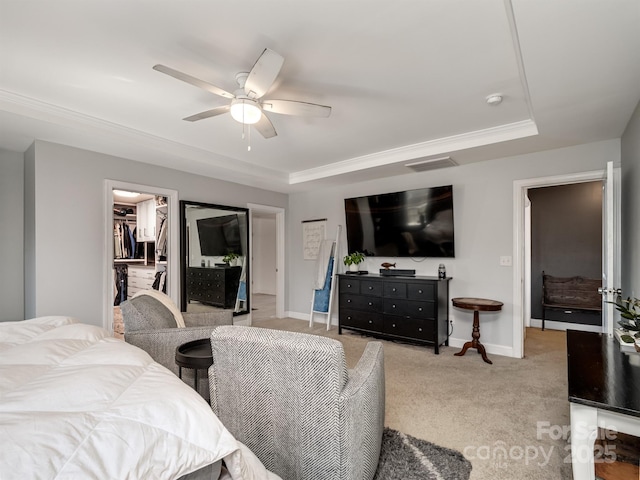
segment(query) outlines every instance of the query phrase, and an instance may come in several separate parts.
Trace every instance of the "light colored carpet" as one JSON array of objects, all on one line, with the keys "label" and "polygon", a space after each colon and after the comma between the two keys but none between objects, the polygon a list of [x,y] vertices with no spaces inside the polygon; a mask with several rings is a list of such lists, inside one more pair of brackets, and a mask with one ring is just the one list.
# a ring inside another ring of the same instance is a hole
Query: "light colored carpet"
[{"label": "light colored carpet", "polygon": [[[524,359],[516,359],[489,354],[494,365],[485,364],[475,350],[469,350],[464,357],[454,357],[459,348],[443,347],[439,356],[431,348],[384,341],[386,388],[386,426],[420,439],[462,452],[472,464],[471,480],[571,479],[571,468],[567,440],[558,429],[569,425],[569,404],[567,398],[566,363],[566,334],[559,331],[528,329]],[[361,355],[367,342],[374,339],[345,331],[339,336],[335,326],[328,333],[322,323],[309,330],[308,322],[288,318],[260,320],[255,326],[310,333],[338,339],[343,343],[348,364],[351,368]],[[544,426],[538,429],[538,422]]]}]

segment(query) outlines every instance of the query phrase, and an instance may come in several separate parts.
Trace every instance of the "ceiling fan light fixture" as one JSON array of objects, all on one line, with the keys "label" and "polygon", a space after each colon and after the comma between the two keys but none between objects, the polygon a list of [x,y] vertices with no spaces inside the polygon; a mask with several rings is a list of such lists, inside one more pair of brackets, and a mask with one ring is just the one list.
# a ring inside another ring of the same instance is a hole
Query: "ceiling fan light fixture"
[{"label": "ceiling fan light fixture", "polygon": [[262,115],[261,109],[256,101],[246,98],[235,98],[230,107],[230,112],[233,119],[240,123],[249,125],[257,123],[260,119]]}]

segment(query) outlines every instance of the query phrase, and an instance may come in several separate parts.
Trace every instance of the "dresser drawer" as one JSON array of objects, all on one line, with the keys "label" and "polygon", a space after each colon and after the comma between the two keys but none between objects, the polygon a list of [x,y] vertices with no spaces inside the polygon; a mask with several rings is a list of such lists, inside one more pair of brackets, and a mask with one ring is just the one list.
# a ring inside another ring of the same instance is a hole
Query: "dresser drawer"
[{"label": "dresser drawer", "polygon": [[385,315],[383,323],[383,333],[405,337],[431,341],[434,339],[434,321],[421,319],[398,317],[400,316]]},{"label": "dresser drawer", "polygon": [[360,293],[364,295],[382,296],[382,292],[383,290],[382,286],[382,282],[378,281],[364,280],[360,280]]},{"label": "dresser drawer", "polygon": [[387,314],[398,315],[406,317],[421,318],[430,319],[435,317],[435,303],[431,302],[415,301],[386,298],[384,300],[384,313]]},{"label": "dresser drawer", "polygon": [[398,282],[386,281],[384,285],[384,296],[388,298],[400,298],[402,299],[407,298],[407,283]]},{"label": "dresser drawer", "polygon": [[407,298],[411,300],[436,301],[436,291],[434,283],[428,284],[413,284],[409,283],[407,286]]},{"label": "dresser drawer", "polygon": [[351,327],[375,331],[381,331],[383,323],[382,318],[382,314],[378,313],[372,313],[349,309],[341,309],[340,314],[340,327]]},{"label": "dresser drawer", "polygon": [[362,295],[355,295],[347,293],[342,293],[340,296],[340,308],[356,309],[366,311],[379,312],[382,307],[382,298]]},{"label": "dresser drawer", "polygon": [[339,284],[339,289],[340,293],[347,293],[360,294],[360,280],[355,278],[348,278],[346,279],[340,279]]},{"label": "dresser drawer", "polygon": [[127,274],[129,278],[151,279],[152,283],[155,276],[155,270],[152,268],[145,268],[137,266],[129,266],[127,270]]},{"label": "dresser drawer", "polygon": [[151,289],[153,284],[153,278],[144,278],[132,277],[128,277],[128,287],[134,287],[142,289]]}]

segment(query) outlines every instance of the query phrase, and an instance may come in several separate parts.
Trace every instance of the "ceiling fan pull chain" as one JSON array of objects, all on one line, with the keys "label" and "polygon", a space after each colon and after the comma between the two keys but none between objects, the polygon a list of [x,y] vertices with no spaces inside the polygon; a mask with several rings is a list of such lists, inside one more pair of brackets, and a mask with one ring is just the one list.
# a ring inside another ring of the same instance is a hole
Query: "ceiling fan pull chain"
[{"label": "ceiling fan pull chain", "polygon": [[251,125],[248,125],[248,152],[252,151],[251,150]]}]

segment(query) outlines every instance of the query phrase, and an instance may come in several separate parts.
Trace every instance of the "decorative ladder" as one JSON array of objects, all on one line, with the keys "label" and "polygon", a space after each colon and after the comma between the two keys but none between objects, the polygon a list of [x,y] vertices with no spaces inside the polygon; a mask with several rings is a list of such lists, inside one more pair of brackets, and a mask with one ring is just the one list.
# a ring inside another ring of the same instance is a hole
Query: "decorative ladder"
[{"label": "decorative ladder", "polygon": [[332,244],[331,251],[331,257],[333,260],[329,290],[329,297],[327,311],[323,311],[315,310],[314,308],[317,292],[322,290],[313,289],[312,294],[309,328],[312,328],[314,324],[314,314],[319,314],[326,315],[326,329],[330,331],[331,325],[331,316],[334,292],[336,283],[337,263],[338,248],[341,231],[341,225],[338,225],[335,240]]}]

